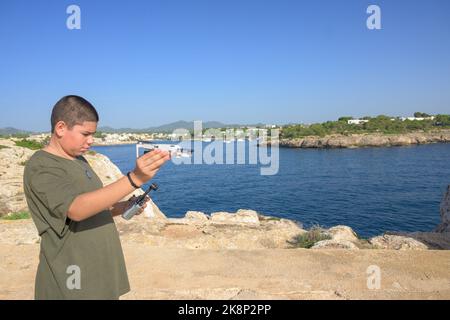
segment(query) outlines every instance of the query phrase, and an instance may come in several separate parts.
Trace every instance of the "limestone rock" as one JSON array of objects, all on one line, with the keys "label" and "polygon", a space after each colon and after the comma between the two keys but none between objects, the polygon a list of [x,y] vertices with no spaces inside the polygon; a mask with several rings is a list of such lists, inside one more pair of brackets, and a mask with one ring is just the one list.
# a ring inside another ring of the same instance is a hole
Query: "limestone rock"
[{"label": "limestone rock", "polygon": [[355,250],[359,250],[359,249],[353,242],[346,240],[336,240],[332,239],[330,240],[323,240],[316,243],[311,249],[342,249]]},{"label": "limestone rock", "polygon": [[31,244],[35,244],[40,242],[40,238],[38,234],[37,230],[34,224],[31,219],[26,219],[22,220],[0,220],[0,238],[2,244],[11,244],[18,245]]},{"label": "limestone rock", "polygon": [[27,211],[28,209],[24,195],[23,184],[23,176],[25,164],[34,152],[29,149],[16,146],[13,141],[5,139],[0,139],[0,145],[7,146],[7,148],[0,148],[0,155],[0,217],[11,212]]},{"label": "limestone rock", "polygon": [[[235,213],[221,212],[215,217],[220,217],[218,221],[214,221],[202,212],[189,211],[183,218],[169,218],[156,225],[152,219],[134,218],[124,223],[118,219],[116,223],[123,241],[136,241],[145,243],[152,246],[197,249],[242,249],[289,248],[289,241],[295,236],[305,231],[294,221],[260,215],[251,210],[239,210]],[[259,224],[253,222],[257,217]],[[247,219],[252,216],[252,220]]]},{"label": "limestone rock", "polygon": [[450,185],[448,185],[447,188],[446,192],[441,202],[440,207],[441,224],[437,227],[435,231],[438,232],[450,232]]},{"label": "limestone rock", "polygon": [[211,223],[232,224],[247,224],[258,226],[260,225],[260,223],[257,212],[252,210],[248,210],[240,209],[234,214],[226,212],[216,212],[211,214]]},{"label": "limestone rock", "polygon": [[279,147],[302,148],[344,148],[367,147],[400,146],[404,146],[414,144],[418,144],[442,142],[450,142],[450,130],[445,129],[433,132],[416,132],[405,134],[401,134],[387,135],[378,133],[366,134],[356,134],[346,135],[334,134],[323,137],[315,136],[310,136],[302,138],[288,139],[280,139]]},{"label": "limestone rock", "polygon": [[98,153],[88,153],[84,155],[84,156],[94,171],[100,178],[104,186],[108,185],[123,177],[122,173],[119,169],[109,158],[102,154]]},{"label": "limestone rock", "polygon": [[417,143],[417,139],[414,139],[413,137],[406,135],[395,135],[388,138],[389,144],[392,146],[401,146],[413,144]]},{"label": "limestone rock", "polygon": [[328,229],[326,233],[330,235],[334,241],[342,241],[357,242],[358,238],[355,232],[350,227],[341,225],[339,225]]},{"label": "limestone rock", "polygon": [[185,213],[185,218],[194,221],[198,221],[203,222],[208,221],[208,216],[202,212],[194,211],[189,211]]},{"label": "limestone rock", "polygon": [[388,234],[400,236],[405,237],[412,238],[426,245],[428,249],[437,250],[450,250],[450,232],[389,232]]},{"label": "limestone rock", "polygon": [[375,248],[380,249],[408,250],[425,250],[429,248],[426,245],[410,237],[395,235],[384,235],[371,238],[369,241]]}]

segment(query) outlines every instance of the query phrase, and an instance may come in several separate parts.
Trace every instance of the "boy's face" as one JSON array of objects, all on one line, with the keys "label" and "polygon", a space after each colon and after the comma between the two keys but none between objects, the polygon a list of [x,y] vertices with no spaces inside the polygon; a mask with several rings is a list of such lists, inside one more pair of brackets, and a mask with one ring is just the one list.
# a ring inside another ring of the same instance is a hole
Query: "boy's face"
[{"label": "boy's face", "polygon": [[79,125],[74,125],[74,127],[70,129],[65,125],[59,129],[58,135],[60,136],[60,143],[66,153],[74,157],[81,155],[88,151],[91,145],[94,141],[93,136],[95,134],[97,127],[97,122],[86,121]]}]

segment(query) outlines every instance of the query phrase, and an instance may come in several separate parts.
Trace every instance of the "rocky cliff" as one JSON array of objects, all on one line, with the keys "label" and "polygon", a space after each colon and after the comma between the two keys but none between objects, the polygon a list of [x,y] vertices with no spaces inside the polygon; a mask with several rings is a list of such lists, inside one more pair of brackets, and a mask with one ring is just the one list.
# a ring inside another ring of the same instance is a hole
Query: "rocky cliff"
[{"label": "rocky cliff", "polygon": [[295,139],[280,139],[279,144],[282,147],[297,148],[346,148],[369,147],[407,146],[408,145],[435,143],[441,143],[450,142],[450,130],[439,130],[441,131],[427,132],[417,132],[405,134],[395,134],[391,135],[381,134],[354,134],[346,136],[347,135],[333,135],[322,137],[313,136]]}]

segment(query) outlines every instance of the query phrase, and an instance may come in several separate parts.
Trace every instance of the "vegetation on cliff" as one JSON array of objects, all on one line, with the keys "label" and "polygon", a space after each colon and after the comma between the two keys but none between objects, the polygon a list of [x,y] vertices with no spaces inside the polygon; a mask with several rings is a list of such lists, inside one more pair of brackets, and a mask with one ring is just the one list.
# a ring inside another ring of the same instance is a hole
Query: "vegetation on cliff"
[{"label": "vegetation on cliff", "polygon": [[[400,118],[394,118],[383,115],[375,117],[363,117],[362,120],[368,120],[367,122],[359,124],[349,124],[348,121],[353,117],[342,117],[335,121],[330,121],[308,125],[303,125],[299,124],[283,127],[281,133],[281,138],[287,139],[291,139],[309,136],[318,136],[322,137],[327,135],[336,134],[346,135],[353,134],[372,133],[395,134],[400,134],[418,131],[429,131],[435,129],[446,128],[450,128],[450,115],[436,115],[433,119],[415,120],[403,120]],[[414,113],[418,115],[423,115],[423,113]]]}]

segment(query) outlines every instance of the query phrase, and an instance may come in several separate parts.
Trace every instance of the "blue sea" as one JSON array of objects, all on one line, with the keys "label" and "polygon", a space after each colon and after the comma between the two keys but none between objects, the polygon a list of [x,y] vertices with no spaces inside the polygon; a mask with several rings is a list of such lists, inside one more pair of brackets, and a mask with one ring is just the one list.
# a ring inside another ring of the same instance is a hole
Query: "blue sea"
[{"label": "blue sea", "polygon": [[[252,209],[262,214],[291,219],[301,222],[305,228],[315,225],[328,227],[341,224],[351,226],[361,237],[368,237],[388,231],[430,231],[440,223],[439,205],[450,179],[450,144],[431,144],[402,147],[344,149],[299,149],[279,148],[279,172],[275,175],[260,175],[260,164],[203,164],[188,164],[176,165],[170,161],[165,164],[152,181],[158,184],[159,190],[151,192],[152,199],[168,217],[182,217],[188,210],[201,211],[208,214],[219,211],[235,212],[239,209]],[[135,167],[136,149],[134,145],[98,146],[92,149],[107,156],[125,173]],[[203,141],[203,147],[209,145]]]}]

